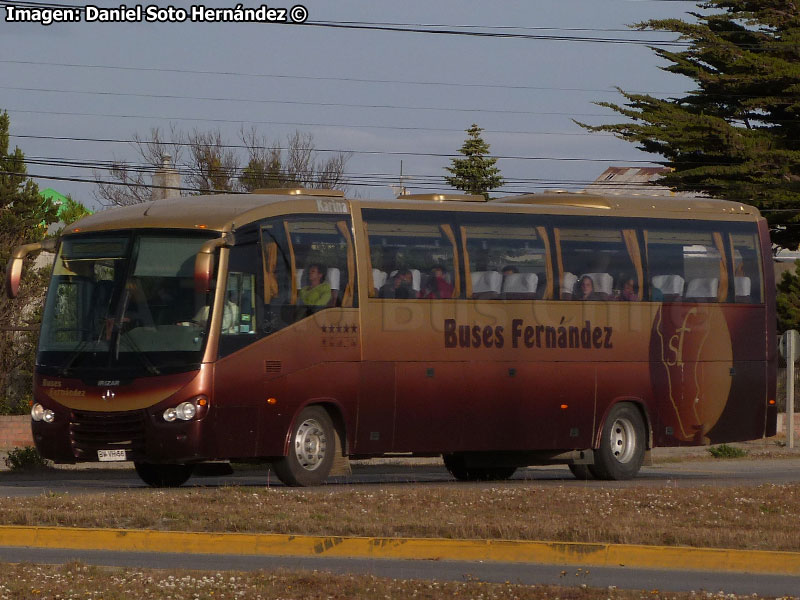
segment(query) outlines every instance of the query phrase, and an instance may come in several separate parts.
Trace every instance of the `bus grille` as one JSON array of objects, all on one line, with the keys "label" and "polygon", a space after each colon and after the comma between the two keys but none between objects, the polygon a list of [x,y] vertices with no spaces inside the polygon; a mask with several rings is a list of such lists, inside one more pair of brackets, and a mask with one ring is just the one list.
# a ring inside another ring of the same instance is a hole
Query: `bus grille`
[{"label": "bus grille", "polygon": [[97,450],[104,449],[122,449],[127,450],[131,458],[144,454],[146,412],[142,410],[111,413],[73,410],[71,415],[70,432],[74,453],[77,458],[97,459]]}]

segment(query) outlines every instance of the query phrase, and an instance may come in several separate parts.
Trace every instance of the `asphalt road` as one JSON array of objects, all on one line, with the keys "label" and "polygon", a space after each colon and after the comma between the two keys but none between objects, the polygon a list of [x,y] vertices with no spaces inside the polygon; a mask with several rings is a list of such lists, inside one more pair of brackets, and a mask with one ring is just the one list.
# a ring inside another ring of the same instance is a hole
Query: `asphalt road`
[{"label": "asphalt road", "polygon": [[[756,460],[688,460],[644,466],[635,480],[618,482],[576,480],[565,466],[535,467],[519,469],[513,478],[506,482],[493,482],[492,486],[528,486],[537,487],[573,485],[584,487],[617,488],[641,486],[656,487],[667,485],[682,487],[749,485],[765,483],[800,483],[800,456]],[[9,497],[35,496],[49,492],[85,493],[118,491],[145,487],[128,464],[109,468],[59,469],[36,473],[0,473],[0,496]],[[352,486],[405,486],[410,485],[481,486],[486,484],[455,482],[437,459],[414,461],[401,459],[390,461],[385,460],[355,464],[352,475],[330,478],[327,485],[311,489],[329,493]],[[266,468],[248,466],[232,475],[221,477],[192,477],[185,486],[213,487],[218,486],[279,486],[283,485]]]},{"label": "asphalt road", "polygon": [[[91,564],[134,567],[249,570],[282,568],[311,569],[343,573],[369,573],[385,577],[454,580],[512,581],[527,584],[584,585],[603,588],[612,585],[622,588],[673,591],[705,591],[782,596],[800,596],[800,577],[621,568],[580,568],[572,566],[475,562],[390,560],[386,559],[306,558],[268,556],[232,556],[9,548],[0,547],[0,561],[58,563],[78,559]],[[800,483],[800,456],[790,455],[785,457],[755,460],[684,460],[680,462],[662,462],[643,468],[638,479],[627,482],[578,481],[563,466],[521,468],[512,480],[491,485],[539,488],[554,486],[574,486],[603,488],[680,486],[685,487],[748,485],[767,483]],[[30,474],[0,473],[0,496],[12,497],[35,496],[50,492],[67,492],[71,494],[113,492],[145,487],[126,464],[112,468],[91,468],[56,470]],[[314,489],[322,493],[334,493],[357,486],[457,486],[486,485],[455,482],[438,461],[382,461],[354,464],[352,476],[331,478],[329,484]],[[265,469],[248,467],[227,477],[194,477],[186,485],[202,487],[282,485]]]},{"label": "asphalt road", "polygon": [[187,569],[204,571],[237,570],[241,571],[286,569],[297,570],[313,570],[345,574],[366,574],[397,579],[417,579],[443,581],[460,581],[509,582],[527,585],[585,586],[599,588],[614,586],[621,589],[656,590],[663,592],[705,591],[744,595],[756,594],[775,597],[798,597],[800,593],[800,577],[687,571],[618,568],[584,568],[570,566],[485,562],[425,561],[380,559],[313,558],[266,556],[244,556],[122,552],[11,548],[0,547],[0,561],[60,564],[75,560],[94,565],[138,568]]}]

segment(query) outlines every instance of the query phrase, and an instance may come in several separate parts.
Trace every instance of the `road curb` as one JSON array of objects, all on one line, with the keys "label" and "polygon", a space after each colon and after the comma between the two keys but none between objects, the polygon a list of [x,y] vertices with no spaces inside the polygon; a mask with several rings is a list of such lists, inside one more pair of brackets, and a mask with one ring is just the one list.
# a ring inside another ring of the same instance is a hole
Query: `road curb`
[{"label": "road curb", "polygon": [[622,567],[793,575],[800,575],[800,552],[788,552],[594,543],[424,538],[384,538],[263,534],[212,533],[114,529],[0,526],[0,546],[59,549],[247,555],[275,555],[288,556],[508,562],[604,567]]}]

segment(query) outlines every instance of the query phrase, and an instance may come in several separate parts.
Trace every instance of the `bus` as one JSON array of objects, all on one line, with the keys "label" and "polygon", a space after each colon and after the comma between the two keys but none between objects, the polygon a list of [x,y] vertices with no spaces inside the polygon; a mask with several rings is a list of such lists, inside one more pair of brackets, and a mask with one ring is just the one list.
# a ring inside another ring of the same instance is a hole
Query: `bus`
[{"label": "bus", "polygon": [[439,456],[457,480],[500,480],[529,465],[567,464],[576,477],[621,480],[635,477],[654,447],[716,444],[774,436],[777,421],[775,288],[767,223],[752,206],[711,199],[600,196],[577,193],[522,195],[485,201],[482,196],[435,194],[402,196],[394,200],[347,199],[338,191],[287,189],[169,199],[98,212],[66,228],[59,239],[17,248],[8,264],[6,288],[14,296],[26,255],[42,249],[56,252],[38,343],[30,424],[39,454],[57,463],[132,461],[142,481],[152,486],[180,486],[199,465],[229,461],[265,462],[287,486],[317,485],[348,469],[348,460],[385,456]]}]

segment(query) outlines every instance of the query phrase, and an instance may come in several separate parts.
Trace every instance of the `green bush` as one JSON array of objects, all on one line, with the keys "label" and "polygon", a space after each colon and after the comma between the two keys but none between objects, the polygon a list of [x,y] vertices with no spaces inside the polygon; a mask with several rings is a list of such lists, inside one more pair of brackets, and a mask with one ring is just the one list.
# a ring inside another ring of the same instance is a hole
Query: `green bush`
[{"label": "green bush", "polygon": [[710,447],[708,450],[711,455],[716,458],[740,458],[747,455],[747,451],[743,449],[725,444],[714,447]]},{"label": "green bush", "polygon": [[31,446],[21,447],[17,447],[8,452],[5,462],[7,467],[12,471],[32,470],[48,468],[48,461],[47,461],[39,454],[35,447]]}]

